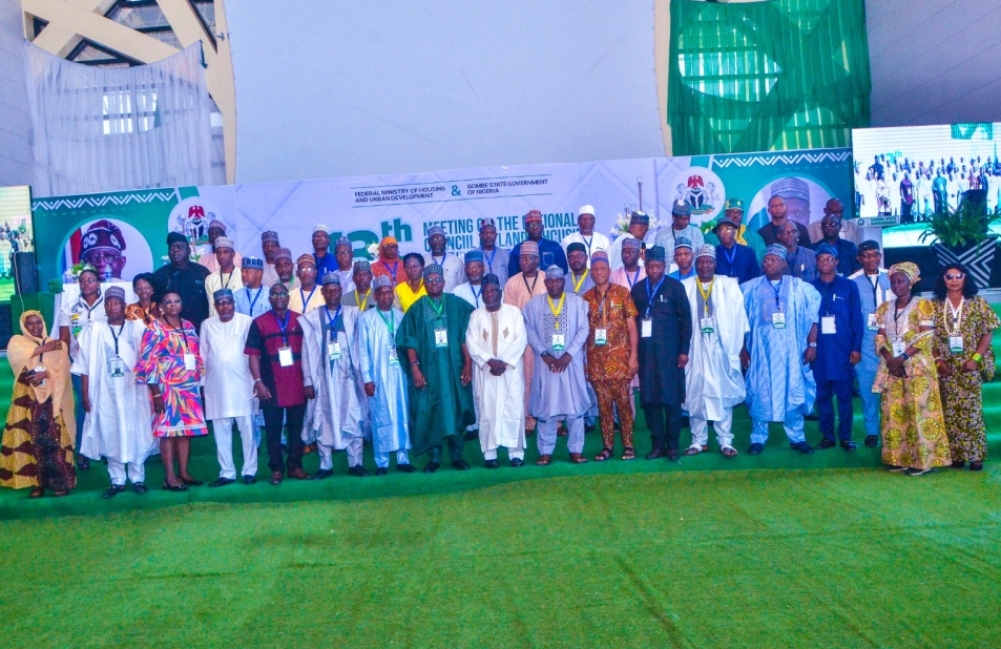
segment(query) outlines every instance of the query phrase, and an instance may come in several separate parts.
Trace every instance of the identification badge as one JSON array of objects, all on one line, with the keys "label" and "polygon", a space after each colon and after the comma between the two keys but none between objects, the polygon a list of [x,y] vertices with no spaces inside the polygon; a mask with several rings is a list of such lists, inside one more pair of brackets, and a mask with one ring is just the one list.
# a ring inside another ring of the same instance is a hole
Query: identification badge
[{"label": "identification badge", "polygon": [[836,334],[836,324],[834,316],[823,316],[821,319],[821,334]]},{"label": "identification badge", "polygon": [[280,367],[290,367],[294,364],[292,351],[290,347],[286,346],[279,348],[279,361]]},{"label": "identification badge", "polygon": [[652,319],[648,318],[643,318],[641,321],[641,337],[646,338],[652,337]]},{"label": "identification badge", "polygon": [[873,331],[878,330],[878,325],[876,316],[875,312],[868,315],[867,322],[867,326],[868,330]]},{"label": "identification badge", "polygon": [[565,334],[552,334],[552,349],[555,351],[565,351]]},{"label": "identification badge", "polygon": [[393,344],[389,349],[389,361],[390,365],[399,365],[399,361],[397,349]]},{"label": "identification badge", "polygon": [[186,353],[185,352],[184,357],[185,371],[195,371],[197,367],[196,359],[194,354]]},{"label": "identification badge", "polygon": [[125,375],[124,371],[125,367],[124,362],[118,357],[108,360],[109,376],[113,378],[123,378]]},{"label": "identification badge", "polygon": [[701,333],[705,334],[709,334],[714,333],[715,327],[714,316],[708,316],[700,318],[700,327]]},{"label": "identification badge", "polygon": [[332,341],[327,343],[328,359],[332,361],[341,359],[342,355],[341,350],[340,343],[336,341]]},{"label": "identification badge", "polygon": [[435,329],[434,332],[435,344],[436,348],[444,348],[448,346],[448,333],[447,329]]},{"label": "identification badge", "polygon": [[778,329],[782,329],[786,328],[786,321],[784,312],[779,311],[772,314],[772,318],[773,328]]},{"label": "identification badge", "polygon": [[597,346],[603,346],[607,345],[607,329],[602,328],[598,328],[595,330],[594,343]]},{"label": "identification badge", "polygon": [[962,353],[964,349],[963,338],[962,336],[949,336],[949,344],[950,352],[954,354]]},{"label": "identification badge", "polygon": [[893,353],[894,357],[899,357],[905,352],[906,348],[906,344],[902,341],[898,341],[892,343]]}]

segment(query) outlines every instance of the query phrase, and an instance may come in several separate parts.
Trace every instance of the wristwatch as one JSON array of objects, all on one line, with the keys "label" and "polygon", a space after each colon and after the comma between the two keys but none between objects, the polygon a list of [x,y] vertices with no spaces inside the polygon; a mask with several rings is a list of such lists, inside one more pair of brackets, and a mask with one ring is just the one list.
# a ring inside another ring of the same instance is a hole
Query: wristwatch
[{"label": "wristwatch", "polygon": [[808,344],[810,348],[815,348],[817,347],[817,343],[815,342],[809,342]]}]

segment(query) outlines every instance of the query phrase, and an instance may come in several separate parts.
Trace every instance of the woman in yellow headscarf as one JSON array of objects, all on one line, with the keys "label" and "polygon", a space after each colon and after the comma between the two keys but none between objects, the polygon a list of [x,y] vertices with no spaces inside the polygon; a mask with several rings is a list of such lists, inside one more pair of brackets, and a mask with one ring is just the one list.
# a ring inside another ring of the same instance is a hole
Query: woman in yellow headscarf
[{"label": "woman in yellow headscarf", "polygon": [[931,301],[912,294],[912,287],[919,279],[919,269],[915,264],[907,262],[893,265],[888,272],[894,298],[889,299],[877,308],[876,315],[878,330],[875,342],[877,353],[881,359],[872,391],[883,393],[881,406],[882,460],[892,471],[905,471],[910,475],[918,476],[951,463],[949,442],[945,427],[934,353],[934,307]]},{"label": "woman in yellow headscarf", "polygon": [[39,311],[29,310],[22,314],[20,320],[21,335],[13,335],[8,344],[7,357],[15,378],[13,393],[0,448],[0,486],[17,489],[32,487],[29,497],[38,499],[49,489],[57,496],[67,495],[76,485],[73,448],[75,428],[73,395],[70,380],[70,365],[67,352],[60,341],[48,338],[43,318]]}]

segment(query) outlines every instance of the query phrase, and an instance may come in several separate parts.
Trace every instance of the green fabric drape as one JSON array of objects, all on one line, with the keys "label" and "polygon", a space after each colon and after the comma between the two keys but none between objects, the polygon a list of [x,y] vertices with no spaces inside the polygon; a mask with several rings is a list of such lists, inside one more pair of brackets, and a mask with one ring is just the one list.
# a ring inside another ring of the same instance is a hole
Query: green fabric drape
[{"label": "green fabric drape", "polygon": [[733,4],[672,0],[668,104],[668,122],[672,130],[673,155],[685,155],[850,146],[851,129],[869,126],[871,86],[864,0],[773,0]]}]

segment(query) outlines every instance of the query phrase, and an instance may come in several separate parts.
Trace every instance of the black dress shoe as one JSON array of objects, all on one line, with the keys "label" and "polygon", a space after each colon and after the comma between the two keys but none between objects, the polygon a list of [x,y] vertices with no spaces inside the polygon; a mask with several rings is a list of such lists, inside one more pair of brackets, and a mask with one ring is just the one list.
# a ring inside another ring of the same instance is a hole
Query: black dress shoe
[{"label": "black dress shoe", "polygon": [[126,489],[124,485],[111,485],[102,495],[102,499],[109,499],[113,498]]},{"label": "black dress shoe", "polygon": [[851,440],[842,440],[840,443],[841,448],[848,452],[852,452],[856,450],[857,446],[855,442]]},{"label": "black dress shoe", "polygon": [[349,468],[348,473],[354,476],[359,477],[365,477],[368,475],[368,471],[361,465],[358,465],[353,467]]},{"label": "black dress shoe", "polygon": [[224,478],[226,477],[221,477],[209,484],[210,487],[219,487],[228,485],[234,483],[236,479]]},{"label": "black dress shoe", "polygon": [[657,459],[665,457],[667,453],[665,449],[660,447],[654,447],[645,457],[645,459],[650,460]]},{"label": "black dress shoe", "polygon": [[479,430],[473,431],[466,431],[463,437],[465,441],[471,441],[479,439]]},{"label": "black dress shoe", "polygon": [[810,454],[814,453],[814,448],[805,441],[801,441],[790,445],[793,449],[798,451],[803,454]]},{"label": "black dress shoe", "polygon": [[452,462],[452,466],[457,470],[462,471],[469,469],[470,465],[464,460],[460,459]]},{"label": "black dress shoe", "polygon": [[376,476],[386,476],[388,473],[388,468],[386,467],[377,467],[376,472]]},{"label": "black dress shoe", "polygon": [[242,479],[244,485],[251,485],[256,483],[256,477],[252,475],[245,475]]},{"label": "black dress shoe", "polygon": [[964,468],[965,464],[965,461],[954,461],[951,463],[951,467],[955,469],[960,469]]},{"label": "black dress shoe", "polygon": [[485,467],[489,469],[496,469],[500,467],[500,466],[499,462],[495,459],[491,459],[493,460],[487,460],[485,463]]},{"label": "black dress shoe", "polygon": [[864,441],[864,444],[866,447],[873,448],[877,447],[878,443],[878,437],[875,435],[867,435]]},{"label": "black dress shoe", "polygon": [[397,471],[408,473],[412,473],[416,471],[415,467],[412,464],[407,463],[403,464],[397,464]]},{"label": "black dress shoe", "polygon": [[666,456],[668,460],[672,462],[676,461],[680,458],[681,454],[679,450],[675,449],[670,449],[672,450],[667,451]]},{"label": "black dress shoe", "polygon": [[435,462],[431,461],[424,467],[423,472],[429,474],[436,472],[440,467],[440,463]]},{"label": "black dress shoe", "polygon": [[77,469],[81,471],[88,471],[90,468],[90,464],[89,459],[84,457],[80,457],[77,461]]},{"label": "black dress shoe", "polygon": [[823,450],[833,448],[837,446],[837,443],[832,439],[825,438],[815,447],[819,450]]},{"label": "black dress shoe", "polygon": [[747,453],[750,455],[759,455],[763,452],[764,448],[764,444],[760,443],[752,443],[749,447]]},{"label": "black dress shoe", "polygon": [[524,465],[524,460],[520,458],[515,458],[510,461],[510,465],[516,468],[525,466]]},{"label": "black dress shoe", "polygon": [[331,469],[321,469],[314,475],[314,479],[318,480],[322,480],[332,476],[335,472]]},{"label": "black dress shoe", "polygon": [[143,482],[136,482],[138,483],[133,483],[132,487],[134,492],[138,495],[144,494],[149,490]]}]

